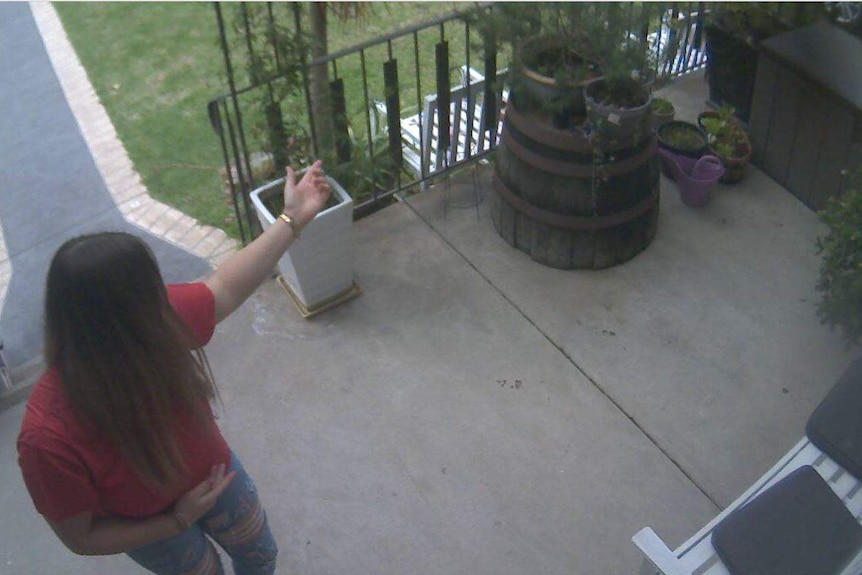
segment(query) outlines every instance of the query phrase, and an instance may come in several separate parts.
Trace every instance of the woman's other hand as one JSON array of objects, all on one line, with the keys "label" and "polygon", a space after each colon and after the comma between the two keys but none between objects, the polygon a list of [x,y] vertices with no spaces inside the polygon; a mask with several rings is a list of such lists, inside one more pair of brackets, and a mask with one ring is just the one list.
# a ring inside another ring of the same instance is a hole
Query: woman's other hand
[{"label": "woman's other hand", "polygon": [[219,496],[227,487],[235,476],[235,471],[225,474],[225,465],[221,464],[213,467],[209,476],[201,483],[186,493],[177,500],[174,506],[174,516],[180,524],[187,528],[199,519],[214,506]]},{"label": "woman's other hand", "polygon": [[290,167],[286,167],[286,177],[284,191],[284,212],[295,219],[300,229],[309,223],[324,206],[330,194],[330,187],[323,172],[321,160],[317,160],[305,173],[298,183],[295,180],[295,171]]},{"label": "woman's other hand", "polygon": [[173,508],[173,512],[142,519],[134,519],[114,517],[93,518],[91,510],[59,521],[48,520],[49,524],[64,544],[74,553],[82,555],[109,555],[125,552],[176,534],[178,526],[183,532],[187,529],[215,505],[218,498],[234,478],[236,471],[225,474],[225,464],[213,467],[208,478],[178,499]]}]

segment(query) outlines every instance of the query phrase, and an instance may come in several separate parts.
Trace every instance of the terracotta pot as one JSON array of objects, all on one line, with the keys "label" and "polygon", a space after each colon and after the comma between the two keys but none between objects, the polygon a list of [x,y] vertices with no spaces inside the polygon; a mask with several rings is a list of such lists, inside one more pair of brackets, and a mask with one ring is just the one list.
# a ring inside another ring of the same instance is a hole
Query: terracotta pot
[{"label": "terracotta pot", "polygon": [[[742,127],[738,124],[735,125],[744,137],[744,141],[736,147],[736,153],[732,156],[721,155],[713,144],[709,144],[709,153],[719,157],[726,169],[724,176],[719,180],[721,183],[728,184],[735,183],[743,179],[745,175],[752,156],[752,146],[750,140]],[[699,114],[697,120],[698,124],[704,132],[709,133],[703,125],[703,120],[709,118],[719,118],[719,113],[709,110]]]}]

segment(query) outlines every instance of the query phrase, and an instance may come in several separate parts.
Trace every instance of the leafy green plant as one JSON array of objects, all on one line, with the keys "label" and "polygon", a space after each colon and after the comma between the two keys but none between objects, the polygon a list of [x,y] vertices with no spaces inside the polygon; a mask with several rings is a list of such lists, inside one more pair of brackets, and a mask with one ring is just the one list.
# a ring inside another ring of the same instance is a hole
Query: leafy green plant
[{"label": "leafy green plant", "polygon": [[612,84],[648,79],[651,74],[650,49],[645,35],[651,21],[655,19],[659,9],[648,3],[638,3],[632,6],[620,3],[575,2],[532,3],[507,2],[495,4],[491,17],[477,18],[472,23],[486,36],[492,36],[496,41],[509,44],[513,53],[511,88],[516,97],[522,97],[528,91],[521,89],[524,78],[517,71],[524,68],[554,80],[554,95],[541,97],[541,102],[528,102],[531,108],[537,107],[555,116],[577,107],[578,100],[582,100],[581,85],[584,81],[602,76]]},{"label": "leafy green plant", "polygon": [[710,23],[719,27],[751,45],[755,45],[764,39],[782,32],[811,24],[824,17],[825,13],[823,3],[773,2],[722,2],[716,4],[710,15]]},{"label": "leafy green plant", "polygon": [[[227,172],[221,150],[205,112],[208,101],[228,90],[213,6],[209,3],[177,2],[74,2],[54,4],[65,30],[117,132],[151,195],[207,225],[219,227],[235,238],[241,237],[229,191],[224,180]],[[365,42],[387,32],[452,12],[450,4],[437,2],[385,2],[375,7],[374,16],[363,23],[335,19],[330,24],[330,50],[339,50]],[[305,117],[305,98],[289,96],[280,101],[288,142],[290,163],[298,167],[307,153],[308,121],[301,129],[290,123]],[[250,153],[273,149],[264,115],[264,99],[247,93],[239,98]],[[339,63],[339,76],[344,80],[349,114],[362,114],[362,73],[358,54]],[[221,4],[238,89],[248,85],[244,39],[238,45],[234,25],[236,4]],[[419,33],[422,96],[433,83],[433,43],[440,36],[437,27]],[[386,58],[386,44],[366,52],[369,94],[374,98],[382,91],[382,74],[373,73]],[[393,43],[393,54],[404,62],[413,60],[413,42],[411,36]],[[293,27],[292,3],[272,3],[279,23]],[[453,63],[463,61],[464,43],[461,35],[449,37]],[[402,102],[417,101],[416,86],[406,85],[402,92]],[[268,47],[265,27],[259,31],[256,46]],[[255,183],[266,181],[256,176]]]},{"label": "leafy green plant", "polygon": [[649,84],[655,79],[656,55],[651,47],[648,32],[657,25],[665,6],[646,2],[632,5],[616,2],[609,3],[588,3],[596,12],[584,14],[585,19],[582,23],[583,30],[590,40],[591,54],[600,65],[604,78],[611,84],[636,80],[644,84]]},{"label": "leafy green plant", "polygon": [[862,165],[849,178],[844,193],[838,198],[832,198],[819,216],[828,227],[828,235],[817,238],[817,252],[822,257],[816,289],[822,295],[817,308],[818,317],[832,328],[839,327],[848,346],[859,344],[862,336]]},{"label": "leafy green plant", "polygon": [[719,157],[727,159],[741,157],[747,153],[748,147],[748,137],[743,129],[736,120],[734,107],[722,106],[717,111],[716,116],[706,116],[701,118],[700,123],[703,129],[707,132],[710,146]]},{"label": "leafy green plant", "polygon": [[674,113],[675,109],[673,104],[667,99],[658,97],[654,97],[652,103],[652,109],[655,114],[665,115]]},{"label": "leafy green plant", "polygon": [[389,154],[386,135],[382,133],[374,137],[374,152],[373,157],[369,152],[368,144],[364,137],[352,139],[351,145],[353,150],[350,161],[335,165],[327,170],[328,174],[337,180],[350,194],[356,204],[360,204],[375,194],[388,191],[395,185],[398,175],[394,161]]},{"label": "leafy green plant", "polygon": [[256,111],[252,119],[251,130],[263,150],[272,155],[277,173],[283,173],[284,167],[292,162],[288,152],[288,139],[299,134],[306,138],[304,122],[292,114],[285,117],[282,111],[282,103],[292,100],[299,101],[303,79],[301,72],[305,43],[298,33],[275,16],[272,4],[254,3],[239,3],[234,6],[233,28],[235,48],[243,47],[236,52],[244,54],[245,69],[250,83],[258,84],[276,76],[282,76],[279,81],[266,84],[266,88],[255,92]]},{"label": "leafy green plant", "polygon": [[[464,17],[479,32],[484,42],[474,48],[483,50],[504,48],[504,52],[511,54],[510,73],[511,92],[518,107],[525,110],[539,110],[552,116],[568,117],[573,108],[578,108],[577,102],[581,99],[580,84],[586,80],[600,75],[596,65],[589,57],[586,34],[578,27],[575,12],[581,7],[555,3],[504,2],[495,4],[490,13],[477,11]],[[549,88],[532,88],[537,82]]]},{"label": "leafy green plant", "polygon": [[682,150],[694,150],[701,149],[705,144],[702,134],[695,130],[692,125],[690,128],[683,125],[673,124],[662,127],[661,134],[662,139],[675,148]]},{"label": "leafy green plant", "polygon": [[[369,152],[368,142],[364,137],[358,138],[353,136],[350,143],[352,150],[350,161],[330,165],[326,170],[327,175],[335,180],[349,193],[355,204],[360,204],[376,193],[388,192],[395,184],[398,174],[387,147],[387,135],[380,131],[373,139],[374,152],[373,157]],[[283,210],[283,198],[281,194],[274,194],[264,199],[265,206],[273,213],[278,213]],[[332,193],[324,209],[337,205],[340,201],[337,195]],[[283,173],[270,172],[269,179],[280,177]],[[401,177],[410,177],[406,173]]]}]

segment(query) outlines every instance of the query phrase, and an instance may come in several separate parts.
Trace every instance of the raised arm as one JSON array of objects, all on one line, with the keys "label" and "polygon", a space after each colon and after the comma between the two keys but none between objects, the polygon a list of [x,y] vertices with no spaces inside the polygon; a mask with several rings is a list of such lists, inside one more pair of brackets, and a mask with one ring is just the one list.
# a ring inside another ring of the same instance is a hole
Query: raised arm
[{"label": "raised arm", "polygon": [[330,189],[322,170],[322,164],[320,159],[311,166],[297,184],[293,168],[286,168],[286,179],[284,191],[284,212],[294,221],[294,227],[279,218],[250,244],[236,253],[222,265],[204,282],[215,295],[215,312],[216,322],[220,322],[242,304],[268,276],[280,258],[295,239],[295,235],[314,218],[329,197]]}]

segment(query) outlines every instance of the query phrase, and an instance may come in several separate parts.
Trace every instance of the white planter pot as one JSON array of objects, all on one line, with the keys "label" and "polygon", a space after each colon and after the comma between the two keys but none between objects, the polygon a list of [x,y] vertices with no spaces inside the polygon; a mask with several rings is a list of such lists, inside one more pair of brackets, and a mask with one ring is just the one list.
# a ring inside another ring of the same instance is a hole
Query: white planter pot
[{"label": "white planter pot", "polygon": [[[327,178],[333,196],[340,200],[338,204],[322,211],[303,229],[300,239],[294,242],[277,264],[283,281],[300,308],[304,316],[308,317],[358,293],[358,287],[354,284],[353,265],[353,200],[333,178]],[[274,223],[278,215],[271,213],[263,201],[271,196],[283,193],[285,178],[280,178],[252,191],[250,196],[263,230]]]}]

